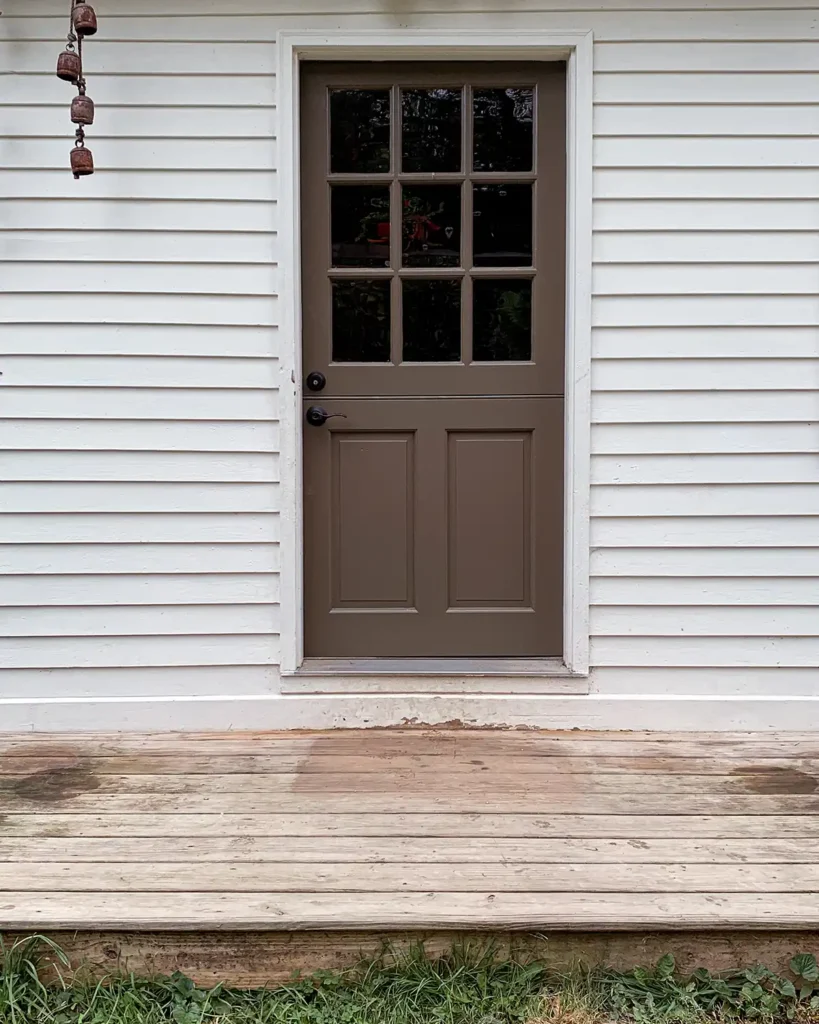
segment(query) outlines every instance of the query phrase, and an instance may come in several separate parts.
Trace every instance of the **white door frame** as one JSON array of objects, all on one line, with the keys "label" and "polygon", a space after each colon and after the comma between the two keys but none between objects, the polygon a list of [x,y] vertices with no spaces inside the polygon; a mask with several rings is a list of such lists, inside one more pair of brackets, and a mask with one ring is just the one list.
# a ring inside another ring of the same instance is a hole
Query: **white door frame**
[{"label": "white door frame", "polygon": [[281,523],[281,675],[295,675],[303,663],[302,392],[300,190],[300,119],[299,66],[303,60],[428,60],[568,60],[565,445],[564,646],[562,673],[585,678],[589,671],[589,508],[592,222],[592,106],[593,44],[592,32],[524,33],[423,32],[399,30],[387,32],[278,32],[278,59],[277,95],[279,172],[280,328]]}]

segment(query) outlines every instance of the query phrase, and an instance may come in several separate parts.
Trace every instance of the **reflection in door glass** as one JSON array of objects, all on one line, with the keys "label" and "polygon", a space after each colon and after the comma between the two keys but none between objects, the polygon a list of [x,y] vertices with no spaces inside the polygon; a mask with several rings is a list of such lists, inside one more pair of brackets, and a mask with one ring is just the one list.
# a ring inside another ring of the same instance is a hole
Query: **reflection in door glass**
[{"label": "reflection in door glass", "polygon": [[403,265],[411,267],[432,266],[458,266],[460,262],[461,210],[461,189],[459,185],[405,186],[402,193],[403,217]]},{"label": "reflection in door glass", "polygon": [[474,247],[473,265],[478,266],[530,266],[532,262],[532,186],[528,184],[476,184],[473,189]]},{"label": "reflection in door glass", "polygon": [[473,169],[477,171],[531,171],[533,167],[533,135],[534,91],[530,88],[508,88],[504,89],[476,89],[473,95],[474,141]]},{"label": "reflection in door glass", "polygon": [[332,358],[334,362],[388,362],[390,358],[390,280],[352,280],[332,282]]},{"label": "reflection in door glass", "polygon": [[403,280],[403,362],[451,362],[460,360],[461,340],[461,280]]},{"label": "reflection in door glass", "polygon": [[338,185],[331,187],[332,265],[336,267],[384,267],[390,264],[390,202],[389,185],[357,186]]},{"label": "reflection in door glass", "polygon": [[456,172],[461,170],[461,90],[440,88],[431,90],[417,89],[404,89],[401,94],[402,124],[402,171],[407,172]]},{"label": "reflection in door glass", "polygon": [[330,91],[330,164],[332,173],[371,173],[390,172],[390,90],[371,90],[342,89]]},{"label": "reflection in door glass", "polygon": [[531,326],[531,280],[496,280],[474,279],[474,301],[473,360],[478,361],[529,361],[532,355]]}]

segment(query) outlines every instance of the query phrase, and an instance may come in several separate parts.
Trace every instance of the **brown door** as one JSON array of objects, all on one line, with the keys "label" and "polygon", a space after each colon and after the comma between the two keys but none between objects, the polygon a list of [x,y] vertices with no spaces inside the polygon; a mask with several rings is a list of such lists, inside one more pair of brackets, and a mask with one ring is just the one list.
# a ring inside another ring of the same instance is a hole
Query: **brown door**
[{"label": "brown door", "polygon": [[529,657],[562,655],[563,437],[565,186],[565,65],[561,64],[305,64],[302,81],[302,170],[305,561],[305,654],[310,657]]}]

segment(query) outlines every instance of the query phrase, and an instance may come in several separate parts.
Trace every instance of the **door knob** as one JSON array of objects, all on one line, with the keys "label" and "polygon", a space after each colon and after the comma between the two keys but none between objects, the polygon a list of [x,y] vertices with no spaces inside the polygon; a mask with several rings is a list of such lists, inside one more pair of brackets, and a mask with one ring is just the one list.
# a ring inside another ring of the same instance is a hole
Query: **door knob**
[{"label": "door knob", "polygon": [[306,412],[306,417],[307,423],[313,426],[322,426],[329,418],[347,418],[346,414],[341,414],[337,413],[333,414],[329,413],[323,408],[319,406],[310,406]]},{"label": "door knob", "polygon": [[322,391],[326,385],[326,378],[324,374],[315,370],[314,372],[309,373],[306,379],[306,385],[309,390],[315,392]]}]

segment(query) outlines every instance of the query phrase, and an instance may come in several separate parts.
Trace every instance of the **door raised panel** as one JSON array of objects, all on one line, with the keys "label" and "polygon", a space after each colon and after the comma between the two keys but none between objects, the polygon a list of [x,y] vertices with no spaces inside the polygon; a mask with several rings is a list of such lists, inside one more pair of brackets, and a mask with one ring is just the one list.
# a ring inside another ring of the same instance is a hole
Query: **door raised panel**
[{"label": "door raised panel", "polygon": [[531,607],[532,517],[532,446],[530,433],[450,433],[448,438],[449,606],[455,609],[501,607]]},{"label": "door raised panel", "polygon": [[414,527],[414,439],[412,433],[392,434],[333,432],[331,448],[332,497],[330,520],[333,538],[331,551],[333,608],[407,608],[413,605]]}]

